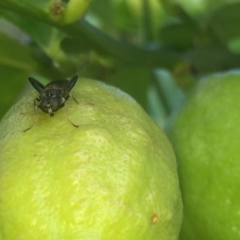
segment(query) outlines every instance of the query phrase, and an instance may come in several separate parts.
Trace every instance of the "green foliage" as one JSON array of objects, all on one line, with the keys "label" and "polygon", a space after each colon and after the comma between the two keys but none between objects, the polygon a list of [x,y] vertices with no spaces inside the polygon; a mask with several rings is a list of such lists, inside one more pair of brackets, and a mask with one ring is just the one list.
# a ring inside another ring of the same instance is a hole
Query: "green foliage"
[{"label": "green foliage", "polygon": [[[149,98],[149,88],[156,87],[156,101],[160,101],[166,113],[170,113],[172,109],[166,109],[167,98],[172,98],[172,94],[166,94],[161,74],[156,74],[156,70],[163,69],[171,75],[166,79],[186,91],[200,76],[215,72],[240,67],[240,29],[238,25],[240,18],[240,0],[236,2],[204,0],[199,1],[175,0],[141,0],[135,1],[131,0],[98,0],[92,1],[85,16],[78,21],[68,24],[63,20],[68,1],[57,1],[63,8],[57,8],[53,10],[60,14],[58,18],[53,18],[52,5],[56,0],[29,1],[3,0],[0,3],[0,54],[0,70],[2,78],[0,83],[4,90],[0,96],[0,117],[4,114],[21,92],[23,87],[27,82],[27,77],[37,75],[42,79],[68,78],[76,74],[82,77],[88,77],[98,79],[119,87],[133,96],[147,110],[153,100]],[[157,107],[150,106],[152,116],[159,116]],[[67,13],[67,19],[72,21],[71,16],[72,7]],[[81,5],[80,1],[71,0],[71,4],[77,4]],[[161,117],[157,117],[155,121],[163,123]],[[72,12],[75,20],[76,13]],[[178,101],[177,94],[175,101]]]}]

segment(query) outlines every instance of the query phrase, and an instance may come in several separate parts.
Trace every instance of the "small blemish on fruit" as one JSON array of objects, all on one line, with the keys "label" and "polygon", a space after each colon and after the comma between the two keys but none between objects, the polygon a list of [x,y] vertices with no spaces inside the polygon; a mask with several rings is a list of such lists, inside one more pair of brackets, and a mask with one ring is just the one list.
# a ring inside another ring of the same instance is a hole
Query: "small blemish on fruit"
[{"label": "small blemish on fruit", "polygon": [[151,222],[154,224],[156,224],[158,221],[159,220],[158,215],[154,214],[151,219]]}]

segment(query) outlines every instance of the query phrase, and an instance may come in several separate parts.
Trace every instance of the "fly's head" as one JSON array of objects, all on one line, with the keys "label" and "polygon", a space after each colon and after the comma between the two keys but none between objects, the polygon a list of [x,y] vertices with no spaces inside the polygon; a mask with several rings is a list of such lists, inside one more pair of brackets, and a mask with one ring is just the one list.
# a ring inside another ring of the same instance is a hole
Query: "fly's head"
[{"label": "fly's head", "polygon": [[56,112],[61,108],[64,106],[65,98],[62,97],[61,91],[54,89],[46,89],[48,90],[43,90],[38,99],[37,97],[37,99],[39,102],[38,106],[43,112],[48,113],[49,113],[50,116],[54,116],[54,112]]}]

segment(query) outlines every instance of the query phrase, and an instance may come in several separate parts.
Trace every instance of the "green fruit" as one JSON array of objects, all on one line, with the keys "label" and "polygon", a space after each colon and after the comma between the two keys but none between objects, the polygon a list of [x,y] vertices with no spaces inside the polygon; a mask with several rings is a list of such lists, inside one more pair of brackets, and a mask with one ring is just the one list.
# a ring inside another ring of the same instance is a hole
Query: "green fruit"
[{"label": "green fruit", "polygon": [[92,0],[72,0],[68,2],[65,9],[62,21],[62,23],[67,24],[69,24],[75,22],[81,18],[84,14],[88,8],[91,1]]},{"label": "green fruit", "polygon": [[52,20],[56,22],[60,22],[62,24],[70,24],[75,22],[81,18],[84,14],[88,8],[91,1],[92,0],[71,0],[66,3],[64,1],[58,0],[50,0],[47,11],[48,11],[49,16]]},{"label": "green fruit", "polygon": [[[79,101],[79,105],[69,98],[67,105],[56,113],[53,118],[38,109],[38,121],[30,130],[22,132],[34,122],[33,100],[37,95],[36,90],[25,97],[12,107],[0,124],[0,240],[6,240],[20,239],[29,240],[35,239],[42,240],[64,239],[71,240],[113,240],[145,240],[149,239],[174,240],[178,238],[182,215],[182,205],[178,181],[175,158],[171,145],[163,133],[131,97],[117,89],[94,80],[80,80],[70,93]],[[80,127],[74,127],[66,120],[65,112],[68,108],[68,118]],[[21,116],[20,112],[27,112]]]},{"label": "green fruit", "polygon": [[184,218],[180,236],[180,240],[237,240],[240,236],[240,203],[239,198],[240,194],[239,190],[240,184],[240,112],[240,72],[229,72],[224,74],[216,74],[200,81],[198,83],[189,96],[188,100],[181,111],[175,119],[170,131],[170,138],[173,144],[177,157],[181,191],[183,196],[184,214]]}]

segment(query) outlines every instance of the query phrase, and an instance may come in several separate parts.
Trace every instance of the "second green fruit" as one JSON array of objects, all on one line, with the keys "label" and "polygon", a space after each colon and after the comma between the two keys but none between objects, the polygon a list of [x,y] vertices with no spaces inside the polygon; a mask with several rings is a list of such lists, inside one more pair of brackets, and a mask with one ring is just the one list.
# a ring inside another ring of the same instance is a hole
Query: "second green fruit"
[{"label": "second green fruit", "polygon": [[198,82],[196,86],[190,94],[185,105],[173,122],[170,132],[171,139],[177,156],[180,182],[183,197],[184,211],[184,218],[180,238],[182,240],[238,240],[240,237],[240,168],[240,72],[229,72],[224,74],[215,74]]}]

